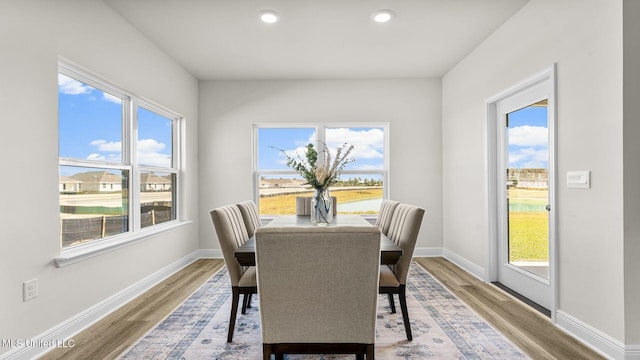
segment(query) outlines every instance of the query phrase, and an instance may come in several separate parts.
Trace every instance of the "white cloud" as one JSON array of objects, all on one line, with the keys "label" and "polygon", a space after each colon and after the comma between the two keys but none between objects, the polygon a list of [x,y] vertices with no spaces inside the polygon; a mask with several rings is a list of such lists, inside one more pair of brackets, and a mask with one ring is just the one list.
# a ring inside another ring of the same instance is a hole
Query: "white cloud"
[{"label": "white cloud", "polygon": [[91,160],[102,161],[106,160],[106,157],[103,155],[95,153],[90,153],[86,158],[87,160]]},{"label": "white cloud", "polygon": [[356,170],[369,170],[373,172],[375,172],[380,171],[381,167],[381,165],[377,164],[363,164],[356,162],[349,168]]},{"label": "white cloud", "polygon": [[[383,152],[384,146],[384,132],[380,129],[373,129],[361,130],[350,128],[331,128],[326,130],[326,136],[329,140],[326,144],[331,153],[332,161],[336,154],[337,148],[342,146],[346,143],[349,145],[354,145],[354,148],[348,157],[359,160],[351,164],[348,168],[363,170],[380,170],[381,166],[381,161],[384,156]],[[301,158],[305,161],[306,145],[313,142],[316,146],[315,137],[315,132],[306,141],[302,142],[294,149],[284,149],[285,153],[289,156],[296,159]],[[281,164],[286,164],[286,159],[282,157],[278,159]],[[375,161],[372,165],[371,161]],[[368,163],[362,163],[368,161]]]},{"label": "white cloud", "polygon": [[121,153],[119,152],[117,153],[111,153],[106,155],[102,154],[94,153],[89,154],[86,158],[88,160],[100,161],[115,162],[120,162],[121,160]]},{"label": "white cloud", "polygon": [[[167,146],[163,143],[158,142],[154,139],[142,139],[138,141],[138,162],[145,165],[169,167],[171,166],[171,155],[161,153]],[[121,161],[121,142],[117,141],[107,141],[102,139],[98,139],[91,142],[90,144],[97,148],[98,153],[92,153],[86,157],[89,160],[104,161],[113,161],[117,162]],[[99,152],[106,153],[108,154],[102,154]]]},{"label": "white cloud", "polygon": [[547,127],[524,125],[508,129],[509,143],[509,165],[514,167],[523,168],[544,168],[548,167],[548,131]]},{"label": "white cloud", "polygon": [[171,165],[171,156],[167,154],[152,152],[154,153],[139,153],[138,160],[140,164],[153,166],[170,167]]},{"label": "white cloud", "polygon": [[[60,92],[64,94],[71,95],[92,94],[94,88],[81,82],[59,73],[58,76],[58,87]],[[102,100],[118,104],[122,104],[122,99],[108,93],[102,92]],[[88,99],[90,101],[95,101],[97,100],[95,96],[91,95]]]},{"label": "white cloud", "polygon": [[512,128],[508,130],[509,141],[509,145],[522,146],[547,146],[548,142],[548,131],[546,127],[525,125]]},{"label": "white cloud", "polygon": [[98,151],[109,152],[121,152],[122,148],[122,146],[120,141],[114,142],[107,142],[106,140],[99,139],[92,141],[90,144],[98,148]]},{"label": "white cloud", "polygon": [[108,102],[110,102],[118,104],[122,104],[122,99],[113,95],[106,93],[103,92],[103,96],[102,99]]},{"label": "white cloud", "polygon": [[74,95],[83,94],[87,94],[91,93],[93,89],[85,84],[59,73],[58,76],[58,83],[59,91],[65,94]]},{"label": "white cloud", "polygon": [[384,135],[382,129],[355,130],[348,128],[340,128],[336,129],[327,129],[327,138],[332,139],[326,145],[335,152],[336,148],[346,143],[354,146],[351,156],[358,159],[383,159]]},{"label": "white cloud", "polygon": [[154,139],[140,139],[138,142],[138,162],[145,165],[171,167],[171,155],[161,153],[161,151],[165,149],[166,145],[157,141]]},{"label": "white cloud", "polygon": [[548,148],[538,149],[532,147],[522,148],[523,149],[511,150],[509,152],[509,165],[520,168],[548,168]]},{"label": "white cloud", "polygon": [[160,143],[154,139],[140,139],[137,144],[139,153],[140,152],[155,152],[163,150],[166,146],[164,143]]}]

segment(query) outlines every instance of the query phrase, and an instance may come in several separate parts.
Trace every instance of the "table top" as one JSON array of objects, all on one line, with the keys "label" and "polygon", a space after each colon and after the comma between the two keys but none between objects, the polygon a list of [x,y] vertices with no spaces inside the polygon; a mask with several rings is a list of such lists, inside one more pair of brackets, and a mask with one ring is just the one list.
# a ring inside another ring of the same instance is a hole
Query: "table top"
[{"label": "table top", "polygon": [[[382,233],[380,238],[381,254],[381,264],[391,265],[397,262],[403,252],[401,248],[383,234]],[[255,236],[253,236],[233,253],[241,266],[255,266]],[[275,218],[265,226],[271,227],[282,226],[313,226],[310,220],[310,216],[283,215]],[[324,226],[372,226],[368,221],[361,216],[357,215],[339,214],[334,217],[334,221],[330,224]]]}]

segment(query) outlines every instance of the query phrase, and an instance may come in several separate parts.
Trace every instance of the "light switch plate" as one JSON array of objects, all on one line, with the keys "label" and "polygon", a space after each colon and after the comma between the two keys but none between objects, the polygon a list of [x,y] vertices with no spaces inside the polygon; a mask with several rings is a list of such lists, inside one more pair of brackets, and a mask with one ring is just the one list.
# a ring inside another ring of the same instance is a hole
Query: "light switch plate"
[{"label": "light switch plate", "polygon": [[566,179],[568,189],[569,188],[590,188],[590,171],[568,171]]}]

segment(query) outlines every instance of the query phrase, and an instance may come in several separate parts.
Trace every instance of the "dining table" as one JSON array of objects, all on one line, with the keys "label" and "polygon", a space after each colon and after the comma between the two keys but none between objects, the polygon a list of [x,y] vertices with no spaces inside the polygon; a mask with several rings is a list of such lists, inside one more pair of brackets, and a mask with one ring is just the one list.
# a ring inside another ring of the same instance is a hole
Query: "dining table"
[{"label": "dining table", "polygon": [[[273,218],[264,226],[273,227],[310,226],[325,226],[329,227],[342,226],[374,226],[362,216],[354,214],[337,214],[331,223],[326,225],[313,225],[309,216],[299,215],[280,215]],[[380,263],[383,265],[392,265],[396,263],[401,256],[403,252],[401,248],[385,235],[381,233],[380,240],[380,252],[381,250]],[[241,266],[255,266],[255,234],[234,251],[234,255]]]}]

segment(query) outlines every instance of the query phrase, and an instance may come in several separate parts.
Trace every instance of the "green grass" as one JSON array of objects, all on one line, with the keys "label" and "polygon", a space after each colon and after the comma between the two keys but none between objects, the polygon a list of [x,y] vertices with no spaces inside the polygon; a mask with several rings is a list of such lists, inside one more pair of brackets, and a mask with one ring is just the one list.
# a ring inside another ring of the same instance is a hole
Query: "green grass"
[{"label": "green grass", "polygon": [[548,189],[529,189],[509,188],[509,205],[510,209],[509,218],[509,228],[510,246],[509,251],[510,261],[548,261],[548,213],[544,208],[548,201]]},{"label": "green grass", "polygon": [[509,220],[509,230],[510,244],[509,251],[510,261],[548,261],[548,213],[546,212],[511,212]]}]

